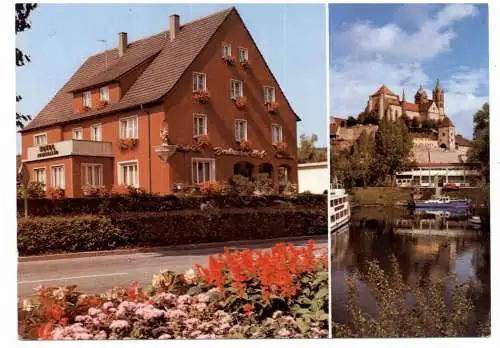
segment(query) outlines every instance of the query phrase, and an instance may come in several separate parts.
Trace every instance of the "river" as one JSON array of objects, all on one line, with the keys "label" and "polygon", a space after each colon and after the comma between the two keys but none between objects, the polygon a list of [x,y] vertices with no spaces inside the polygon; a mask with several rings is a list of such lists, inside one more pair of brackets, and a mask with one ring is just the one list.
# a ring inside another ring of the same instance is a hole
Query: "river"
[{"label": "river", "polygon": [[[352,211],[352,219],[350,225],[332,234],[332,267],[331,271],[332,301],[332,320],[337,323],[346,323],[349,319],[346,307],[348,297],[345,276],[358,272],[362,274],[367,270],[366,261],[378,260],[382,269],[389,272],[391,255],[396,256],[405,284],[416,284],[424,279],[454,275],[462,282],[472,279],[478,282],[473,289],[472,299],[475,307],[469,323],[469,334],[474,335],[477,323],[484,321],[488,317],[490,309],[490,255],[489,220],[483,227],[473,228],[468,224],[467,219],[461,212],[447,213],[447,218],[439,214],[431,215],[426,212],[411,212],[406,209],[382,208],[357,208]],[[361,308],[371,314],[376,314],[376,306],[366,285],[361,281],[358,288]]]}]

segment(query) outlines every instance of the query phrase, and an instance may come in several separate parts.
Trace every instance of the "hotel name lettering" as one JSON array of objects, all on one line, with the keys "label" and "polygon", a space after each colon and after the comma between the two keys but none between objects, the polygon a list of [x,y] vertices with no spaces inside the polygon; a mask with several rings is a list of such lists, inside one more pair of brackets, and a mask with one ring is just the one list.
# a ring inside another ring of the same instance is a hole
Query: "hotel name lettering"
[{"label": "hotel name lettering", "polygon": [[44,145],[39,147],[39,152],[37,156],[39,158],[51,156],[58,155],[59,153],[55,147],[54,143],[49,145]]}]

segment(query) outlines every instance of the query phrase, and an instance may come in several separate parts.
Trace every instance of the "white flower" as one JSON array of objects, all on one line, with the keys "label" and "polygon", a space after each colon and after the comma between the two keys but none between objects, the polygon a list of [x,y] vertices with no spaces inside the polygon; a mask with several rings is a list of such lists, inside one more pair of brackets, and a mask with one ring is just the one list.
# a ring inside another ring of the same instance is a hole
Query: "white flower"
[{"label": "white flower", "polygon": [[24,311],[28,311],[28,312],[32,310],[33,308],[34,307],[29,299],[24,299],[23,302],[23,309]]},{"label": "white flower", "polygon": [[209,302],[210,298],[207,294],[202,293],[197,296],[197,298],[198,302],[202,303],[206,303]]},{"label": "white flower", "polygon": [[60,287],[56,289],[52,292],[52,294],[55,298],[60,300],[64,298],[65,296],[65,289],[61,287]]},{"label": "white flower", "polygon": [[286,337],[290,336],[291,332],[285,328],[283,328],[279,330],[277,334],[278,334],[278,336],[282,337]]},{"label": "white flower", "polygon": [[193,269],[188,269],[184,274],[184,280],[185,280],[187,284],[193,284],[197,278],[197,274],[196,273]]},{"label": "white flower", "polygon": [[129,322],[125,320],[114,320],[109,326],[109,328],[114,329],[120,329],[125,328],[129,326]]},{"label": "white flower", "polygon": [[162,335],[157,338],[159,339],[163,339],[161,340],[166,339],[171,339],[172,337],[171,335],[167,334],[162,334]]}]

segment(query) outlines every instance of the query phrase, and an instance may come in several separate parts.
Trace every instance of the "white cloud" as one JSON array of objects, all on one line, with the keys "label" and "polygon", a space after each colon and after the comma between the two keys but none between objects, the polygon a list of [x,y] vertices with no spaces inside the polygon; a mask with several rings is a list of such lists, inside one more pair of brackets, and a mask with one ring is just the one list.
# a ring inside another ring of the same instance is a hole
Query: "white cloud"
[{"label": "white cloud", "polygon": [[473,5],[465,4],[455,4],[445,6],[433,17],[429,17],[421,23],[418,29],[413,32],[406,31],[394,23],[378,26],[371,22],[357,22],[338,35],[334,35],[334,39],[341,45],[348,48],[353,55],[364,56],[374,54],[384,54],[384,58],[400,61],[422,61],[430,59],[441,53],[449,51],[452,40],[457,37],[451,26],[456,22],[477,14],[477,10]]}]

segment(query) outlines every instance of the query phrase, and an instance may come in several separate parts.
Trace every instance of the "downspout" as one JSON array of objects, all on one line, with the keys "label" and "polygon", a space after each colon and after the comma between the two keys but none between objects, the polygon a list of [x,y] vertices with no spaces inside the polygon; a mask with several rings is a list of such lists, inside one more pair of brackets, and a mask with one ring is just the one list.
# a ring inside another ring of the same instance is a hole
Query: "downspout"
[{"label": "downspout", "polygon": [[[151,165],[151,127],[150,112],[146,110],[143,111],[145,111],[147,115],[148,125],[148,190],[151,195],[152,192],[152,186]],[[143,105],[141,104],[139,109],[143,110]]]}]

